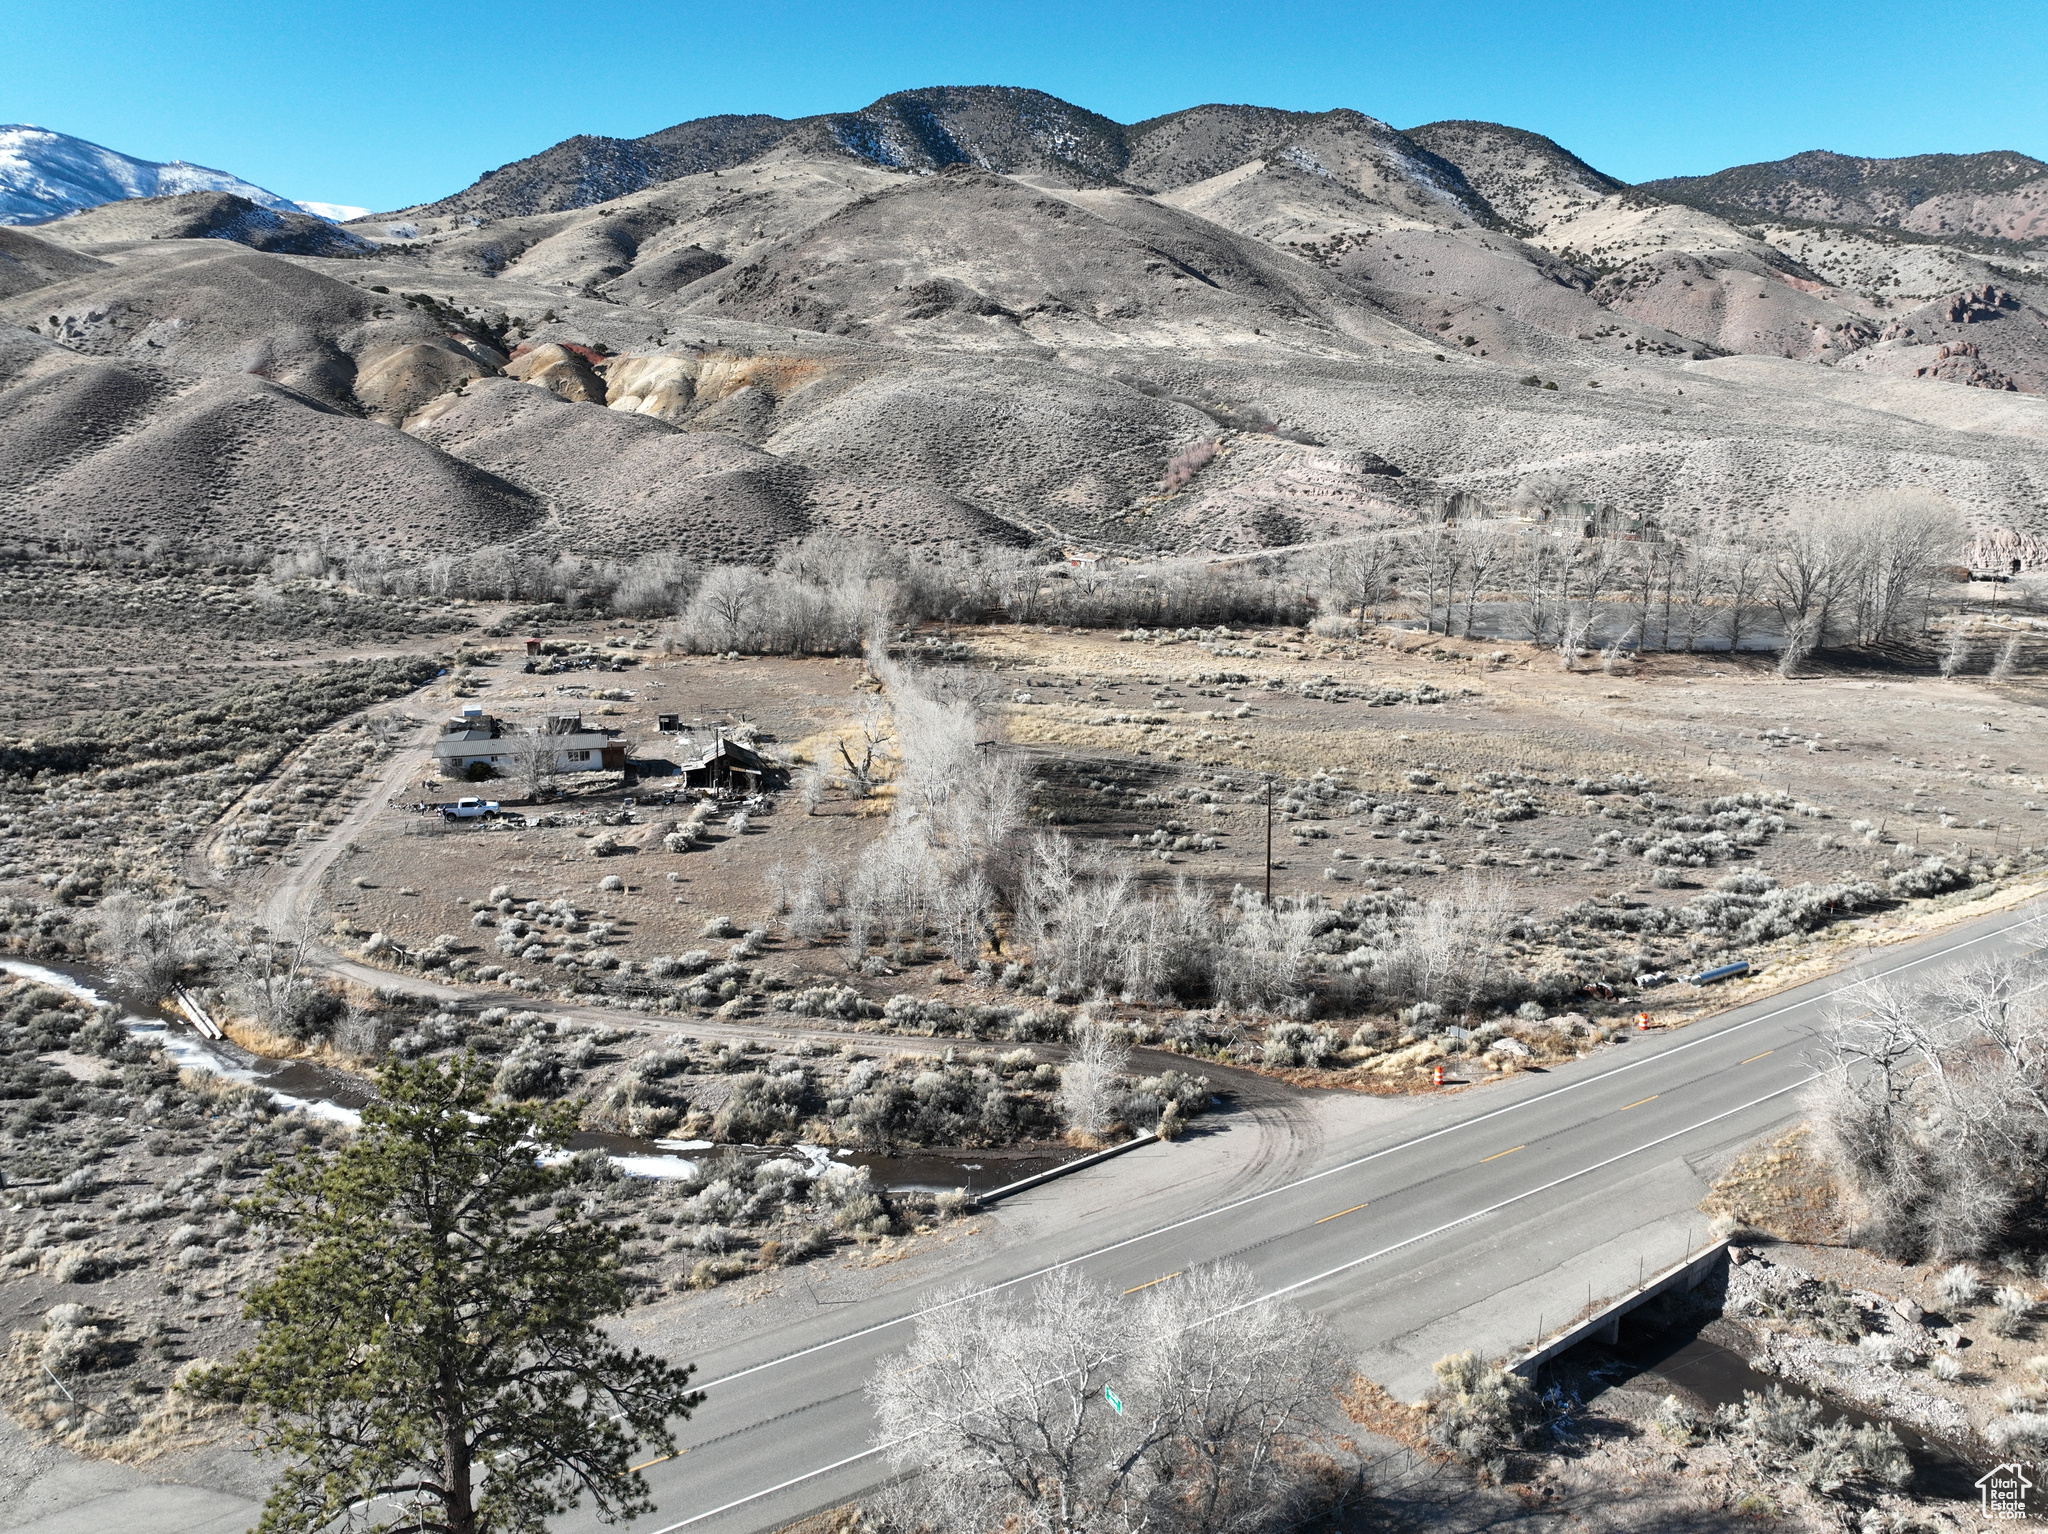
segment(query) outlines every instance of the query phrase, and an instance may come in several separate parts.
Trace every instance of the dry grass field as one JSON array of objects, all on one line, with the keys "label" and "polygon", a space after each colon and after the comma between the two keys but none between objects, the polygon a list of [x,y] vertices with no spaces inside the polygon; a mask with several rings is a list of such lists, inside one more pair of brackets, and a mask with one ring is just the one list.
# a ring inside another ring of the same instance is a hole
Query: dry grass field
[{"label": "dry grass field", "polygon": [[[1143,635],[1009,627],[915,634],[895,647],[972,675],[987,697],[988,750],[1014,754],[1030,777],[1028,824],[1072,838],[1132,876],[1137,892],[1265,890],[1270,796],[1272,892],[1278,902],[1412,918],[1435,902],[1504,901],[1507,958],[1541,1004],[1493,1021],[1525,1046],[1466,1062],[1492,1070],[1596,1042],[1646,1009],[1657,1026],[1824,969],[1849,945],[1883,941],[1930,914],[2028,881],[2041,860],[2048,758],[2029,684],[1841,667],[1787,682],[1760,657],[1658,655],[1565,671],[1556,653],[1383,632],[1384,642],[1322,640],[1299,630]],[[411,806],[456,791],[421,774],[389,798],[323,880],[320,920],[378,963],[405,953],[445,977],[559,999],[606,996],[631,1009],[737,1019],[837,1015],[863,1028],[1014,1035],[1014,1021],[974,1025],[961,1009],[1028,1006],[1044,992],[1005,950],[966,967],[916,943],[852,952],[834,933],[793,932],[786,904],[805,867],[854,871],[888,828],[892,793],[772,791],[737,824],[738,802],[711,809],[689,851],[668,850],[693,801],[661,777],[565,779],[562,797],[494,826],[450,825]],[[654,633],[595,624],[550,628],[549,641],[608,653],[640,643],[632,669],[583,685],[527,675],[504,656],[465,671],[459,693],[514,721],[571,709],[622,733],[649,771],[681,751],[654,726],[668,712],[699,733],[747,728],[795,769],[840,767],[839,741],[860,754],[864,719],[890,753],[888,704],[859,660],[668,655]],[[1442,1037],[1343,985],[1341,952],[1324,943],[1329,979],[1315,1002],[1325,1043],[1275,1049],[1264,1019],[1182,1018],[1175,1008],[1104,996],[1140,1039],[1372,1090],[1412,1090],[1445,1055]],[[1719,992],[1630,984],[1644,971],[1680,975],[1739,956],[1757,971]],[[459,705],[446,680],[410,706],[419,719]],[[508,909],[536,919],[516,946],[499,938]]]}]

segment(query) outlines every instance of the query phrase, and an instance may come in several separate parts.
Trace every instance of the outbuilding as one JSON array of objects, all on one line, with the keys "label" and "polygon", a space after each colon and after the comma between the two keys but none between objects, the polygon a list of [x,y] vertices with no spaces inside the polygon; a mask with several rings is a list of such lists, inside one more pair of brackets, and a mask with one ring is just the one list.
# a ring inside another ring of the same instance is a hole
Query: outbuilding
[{"label": "outbuilding", "polygon": [[752,793],[765,787],[772,768],[758,753],[721,735],[716,737],[700,757],[684,762],[681,768],[686,787]]}]

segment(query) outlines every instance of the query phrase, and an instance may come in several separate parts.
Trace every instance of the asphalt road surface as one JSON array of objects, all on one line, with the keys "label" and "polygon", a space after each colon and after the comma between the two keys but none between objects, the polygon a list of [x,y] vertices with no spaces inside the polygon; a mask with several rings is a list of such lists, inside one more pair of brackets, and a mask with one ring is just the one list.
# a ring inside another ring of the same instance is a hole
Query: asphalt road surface
[{"label": "asphalt road surface", "polygon": [[[1230,1196],[1156,1175],[1188,1146],[1152,1145],[1022,1196],[995,1218],[1029,1220],[1033,1201],[1055,1202],[1059,1213],[1036,1237],[973,1260],[941,1281],[916,1279],[858,1303],[821,1306],[791,1322],[696,1353],[706,1402],[681,1434],[682,1454],[646,1469],[659,1509],[638,1528],[725,1534],[763,1530],[854,1497],[889,1474],[861,1388],[909,1340],[917,1314],[957,1282],[1023,1286],[1056,1264],[1077,1264],[1093,1279],[1130,1293],[1223,1258],[1249,1267],[1266,1290],[1321,1314],[1363,1373],[1406,1397],[1420,1392],[1431,1360],[1462,1346],[1502,1355],[1567,1321],[1589,1298],[1617,1293],[1707,1240],[1704,1220],[1691,1211],[1731,1149],[1799,1118],[1800,1091],[1815,1074],[1814,1031],[1866,976],[1933,984],[1946,969],[2040,943],[2025,908],[1872,954],[1855,970],[1673,1032],[1637,1035],[1622,1047],[1473,1092],[1409,1100],[1369,1129],[1327,1141],[1311,1167],[1277,1173],[1274,1186]],[[587,1506],[557,1523],[563,1531],[599,1528]]]}]

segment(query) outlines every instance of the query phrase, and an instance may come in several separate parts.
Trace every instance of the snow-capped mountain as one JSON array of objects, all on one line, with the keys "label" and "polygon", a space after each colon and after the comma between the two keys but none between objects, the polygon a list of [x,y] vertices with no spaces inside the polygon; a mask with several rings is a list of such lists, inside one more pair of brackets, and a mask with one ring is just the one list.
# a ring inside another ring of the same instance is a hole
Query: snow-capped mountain
[{"label": "snow-capped mountain", "polygon": [[122,199],[165,196],[197,191],[225,191],[278,211],[300,212],[301,205],[225,172],[178,161],[159,163],[135,158],[73,136],[28,125],[0,125],[0,225],[38,224],[83,209]]}]

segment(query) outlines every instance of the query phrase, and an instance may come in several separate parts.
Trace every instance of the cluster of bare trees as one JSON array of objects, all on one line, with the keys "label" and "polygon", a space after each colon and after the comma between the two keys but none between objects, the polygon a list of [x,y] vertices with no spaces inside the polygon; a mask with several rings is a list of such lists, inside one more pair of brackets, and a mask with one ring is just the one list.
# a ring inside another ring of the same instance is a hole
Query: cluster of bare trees
[{"label": "cluster of bare trees", "polygon": [[146,1005],[167,998],[178,984],[210,983],[223,989],[231,1015],[251,1019],[271,1032],[300,1040],[331,1039],[355,1055],[375,1055],[363,1042],[376,1032],[376,1020],[323,983],[310,957],[313,933],[302,925],[286,932],[238,931],[202,902],[181,894],[162,898],[123,890],[102,900],[94,911],[96,948],[107,962],[110,978],[124,995]]},{"label": "cluster of bare trees", "polygon": [[[861,798],[886,788],[893,795],[888,830],[847,868],[813,857],[795,872],[780,871],[779,903],[792,934],[812,943],[840,933],[856,963],[883,938],[919,946],[932,939],[961,965],[972,965],[996,932],[996,906],[1015,832],[1023,823],[1028,791],[1020,762],[994,736],[985,712],[995,693],[991,677],[952,668],[913,669],[894,663],[878,648],[869,653],[870,670],[882,688],[881,697],[855,721],[858,750],[842,746],[845,785]],[[806,794],[820,794],[830,778],[829,764],[820,763],[805,775]]]},{"label": "cluster of bare trees", "polygon": [[1390,933],[1377,953],[1372,988],[1386,1001],[1430,1001],[1451,1016],[1498,1001],[1502,948],[1515,914],[1514,888],[1505,876],[1467,874],[1456,892],[1436,896],[1420,903]]},{"label": "cluster of bare trees", "polygon": [[1085,1018],[1071,1031],[1072,1047],[1061,1073],[1059,1098],[1062,1116],[1070,1130],[1090,1139],[1099,1139],[1117,1123],[1124,1100],[1123,1078],[1129,1062],[1129,1050],[1108,1027],[1091,1018]]},{"label": "cluster of bare trees", "polygon": [[1168,890],[1146,895],[1125,860],[1094,854],[1055,832],[1034,838],[1023,861],[1014,901],[1015,929],[1031,953],[1034,974],[1050,995],[1076,997],[1104,994],[1128,1001],[1203,1003],[1241,1012],[1305,1012],[1310,960],[1321,902],[1283,900],[1272,907],[1242,888],[1222,903],[1203,885],[1181,880]]},{"label": "cluster of bare trees", "polygon": [[1284,897],[1270,904],[1242,886],[1221,900],[1203,885],[1179,879],[1170,889],[1144,891],[1125,862],[1088,853],[1067,838],[1042,833],[1027,849],[1014,899],[1015,930],[1031,954],[1034,974],[1050,995],[1074,999],[1102,995],[1125,1001],[1214,1006],[1227,1012],[1305,1018],[1314,1010],[1319,983],[1326,996],[1393,1006],[1428,1000],[1447,1017],[1504,1002],[1524,983],[1503,968],[1504,943],[1515,916],[1512,886],[1501,876],[1468,874],[1456,889],[1425,901],[1349,902],[1335,909],[1316,897]]},{"label": "cluster of bare trees", "polygon": [[1830,1064],[1813,1089],[1812,1111],[1818,1146],[1861,1208],[1867,1240],[1902,1258],[1970,1256],[2039,1249],[2048,1242],[2048,1192],[2040,1172],[2048,1162],[2048,967],[2033,959],[1986,960],[1935,990],[1915,991],[1885,980],[1865,986],[1826,1035]]},{"label": "cluster of bare trees", "polygon": [[[1881,646],[1905,641],[1925,628],[1937,585],[1961,548],[1962,530],[1953,507],[1932,493],[1906,490],[1808,508],[1789,517],[1781,528],[1723,542],[1650,536],[1584,536],[1576,518],[1533,521],[1498,516],[1463,500],[1416,532],[1374,535],[1308,552],[1300,561],[1330,618],[1373,621],[1397,588],[1417,603],[1428,630],[1556,645],[1571,659],[1593,644],[1650,649],[1745,648],[1771,632],[1790,668],[1811,651],[1840,645]],[[1558,488],[1546,480],[1524,499],[1548,514]]]},{"label": "cluster of bare trees", "polygon": [[[840,762],[814,764],[803,780],[819,799],[833,780],[860,796],[888,792],[889,828],[846,867],[813,856],[796,868],[776,870],[776,904],[791,935],[809,943],[842,940],[856,965],[884,942],[917,947],[931,942],[965,968],[1010,946],[1028,952],[1032,976],[1048,996],[1212,1004],[1232,1011],[1306,1013],[1315,939],[1330,926],[1320,900],[1284,900],[1271,906],[1241,888],[1226,899],[1183,879],[1164,891],[1146,892],[1126,859],[1100,854],[1055,831],[1025,835],[1028,787],[1019,754],[996,737],[988,711],[996,693],[990,676],[958,668],[907,668],[875,649],[868,660],[882,693],[852,724]],[[1460,983],[1486,969],[1465,947],[1453,942],[1441,956],[1414,961],[1432,980],[1456,969]],[[1437,954],[1436,938],[1471,925],[1433,907],[1419,953]]]},{"label": "cluster of bare trees", "polygon": [[221,949],[221,939],[203,904],[183,895],[160,900],[135,891],[120,891],[101,900],[95,911],[100,951],[111,961],[110,972],[117,987],[145,1004],[169,996],[173,985],[192,971],[211,963]]},{"label": "cluster of bare trees", "polygon": [[1064,1268],[1043,1279],[1031,1294],[956,1290],[925,1312],[906,1356],[888,1359],[868,1386],[885,1447],[901,1476],[873,1507],[883,1526],[899,1534],[983,1534],[996,1528],[1056,1534],[1122,1534],[1168,1529],[1188,1534],[1242,1534],[1287,1528],[1363,1490],[1349,1452],[1330,1430],[1336,1394],[1350,1376],[1316,1321],[1295,1308],[1261,1296],[1248,1272],[1219,1266],[1192,1270],[1129,1300]]},{"label": "cluster of bare trees", "polygon": [[956,548],[918,555],[877,540],[818,535],[787,547],[768,569],[735,565],[713,567],[690,585],[672,636],[680,647],[701,652],[859,653],[905,623],[983,621],[1050,622],[1083,626],[1186,627],[1196,625],[1306,622],[1316,609],[1309,583],[1272,562],[1227,567],[1194,560],[1107,567],[1094,560],[1048,564],[1046,557],[1011,548]]},{"label": "cluster of bare trees", "polygon": [[1449,1015],[1500,1003],[1525,983],[1503,969],[1504,944],[1514,917],[1510,886],[1498,875],[1469,874],[1455,889],[1425,901],[1374,895],[1333,908],[1317,897],[1285,897],[1270,904],[1242,886],[1224,894],[1184,878],[1160,888],[1143,882],[1131,861],[1052,830],[1025,831],[1028,791],[1018,754],[989,735],[990,678],[972,671],[902,668],[877,652],[870,659],[885,692],[850,730],[841,774],[816,764],[804,780],[820,794],[834,780],[860,795],[887,793],[892,802],[888,830],[845,867],[814,855],[796,867],[775,870],[775,904],[791,935],[807,943],[841,942],[856,967],[880,949],[898,954],[934,945],[963,967],[1001,965],[1050,998],[1070,1002],[1098,999],[1217,1008],[1230,1013],[1306,1018],[1313,1012],[1318,988],[1336,997],[1398,1005],[1427,999]]},{"label": "cluster of bare trees", "polygon": [[572,608],[606,608],[625,616],[672,615],[694,590],[700,571],[691,561],[675,553],[654,553],[632,561],[587,558],[566,552],[545,555],[492,547],[467,555],[441,554],[420,558],[384,547],[322,539],[268,555],[262,564],[278,579],[334,580],[363,593],[391,596],[561,603]]},{"label": "cluster of bare trees", "polygon": [[785,547],[770,566],[698,566],[677,553],[652,554],[630,562],[492,549],[420,559],[383,548],[322,539],[273,554],[238,545],[162,545],[127,551],[145,562],[202,560],[292,578],[330,578],[370,594],[559,602],[637,617],[676,616],[673,638],[684,649],[762,653],[859,653],[887,631],[912,622],[1010,621],[1149,628],[1317,623],[1331,633],[1376,624],[1391,605],[1420,614],[1428,631],[1556,646],[1570,665],[1586,650],[1778,648],[1788,671],[1816,649],[1897,644],[1925,630],[1937,587],[1963,547],[1956,510],[1933,492],[1898,489],[1800,510],[1774,529],[1726,539],[1670,536],[1577,501],[1560,476],[1535,475],[1501,508],[1455,493],[1422,520],[1296,551],[1227,562],[1191,559],[1123,563],[1008,547],[917,550],[875,539],[818,534]]}]

